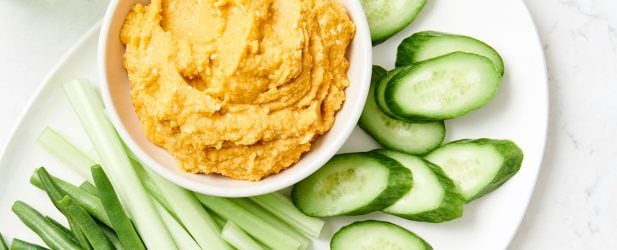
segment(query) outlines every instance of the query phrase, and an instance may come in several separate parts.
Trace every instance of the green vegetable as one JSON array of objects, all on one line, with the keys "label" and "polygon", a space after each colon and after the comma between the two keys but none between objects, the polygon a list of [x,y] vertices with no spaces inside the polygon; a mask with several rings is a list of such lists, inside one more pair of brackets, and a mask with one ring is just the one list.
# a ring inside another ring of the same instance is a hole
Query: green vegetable
[{"label": "green vegetable", "polygon": [[370,29],[373,45],[376,45],[386,40],[406,27],[412,22],[423,8],[427,0],[360,0],[361,3],[364,9]]},{"label": "green vegetable", "polygon": [[447,176],[454,181],[458,190],[464,197],[467,202],[469,202],[495,190],[517,173],[521,166],[524,156],[522,150],[513,142],[508,140],[484,139],[467,139],[451,142],[435,150],[425,157],[427,160],[441,167]]},{"label": "green vegetable", "polygon": [[254,240],[232,222],[228,221],[224,226],[222,233],[222,238],[237,249],[242,250],[254,250],[265,249],[261,245]]},{"label": "green vegetable", "polygon": [[367,153],[350,153],[336,155],[324,166],[316,172],[293,187],[292,194],[292,199],[295,205],[304,213],[310,216],[324,217],[342,215],[360,215],[380,210],[391,205],[410,190],[413,182],[411,172],[396,161],[379,154],[369,152]]},{"label": "green vegetable", "polygon": [[324,221],[316,218],[307,216],[298,210],[288,198],[279,193],[275,192],[273,193],[251,197],[248,198],[251,200],[280,218],[296,229],[312,237],[318,238],[324,225]]},{"label": "green vegetable", "polygon": [[382,68],[378,66],[373,66],[373,72],[371,81],[371,85],[365,106],[359,121],[359,126],[381,144],[388,148],[397,150],[412,154],[423,154],[428,152],[437,147],[442,143],[445,136],[445,126],[443,121],[426,123],[416,123],[400,120],[397,118],[393,118],[385,114],[375,102],[376,98],[375,92],[378,82],[382,87],[387,84],[381,81],[386,77],[386,71]]},{"label": "green vegetable", "polygon": [[107,215],[110,220],[112,227],[116,233],[124,249],[145,249],[144,245],[143,245],[139,236],[135,230],[132,223],[121,204],[110,181],[102,168],[98,165],[92,167],[92,175],[95,182],[98,193],[105,209]]},{"label": "green vegetable", "polygon": [[204,195],[200,194],[195,194],[198,200],[205,206],[225,219],[234,222],[236,225],[262,243],[273,249],[299,249],[301,246],[301,242],[294,238],[287,235],[278,228],[274,227],[263,219],[255,216],[251,212],[247,211],[238,205],[229,200],[229,199]]},{"label": "green vegetable", "polygon": [[369,249],[395,249],[418,250],[432,250],[432,247],[424,240],[415,234],[397,225],[383,221],[368,220],[355,222],[342,228],[336,232],[331,240],[330,244],[331,250],[346,250]]},{"label": "green vegetable", "polygon": [[202,249],[199,246],[187,231],[172,217],[170,213],[157,202],[153,202],[157,208],[157,209],[160,214],[162,219],[173,238],[175,242],[179,249],[184,250],[198,250]]},{"label": "green vegetable", "polygon": [[391,150],[380,149],[373,151],[396,160],[404,166],[410,169],[413,174],[414,180],[414,185],[412,189],[395,203],[381,211],[412,220],[431,222],[435,223],[452,220],[462,216],[465,201],[461,194],[458,193],[454,184],[443,172],[440,168],[419,157]]},{"label": "green vegetable", "polygon": [[85,236],[90,244],[94,250],[109,250],[113,249],[111,244],[108,240],[104,233],[98,226],[92,217],[82,208],[68,196],[63,197],[57,204],[61,207],[61,211],[74,222],[78,225],[77,226]]},{"label": "green vegetable", "polygon": [[484,56],[462,52],[455,52],[443,56],[420,62],[397,73],[387,84],[384,94],[384,98],[390,110],[397,116],[412,120],[423,121],[439,121],[458,117],[485,106],[496,94],[500,86],[502,77],[496,70],[492,62]]},{"label": "green vegetable", "polygon": [[411,65],[421,61],[445,55],[456,51],[471,53],[486,57],[492,61],[497,71],[502,75],[504,74],[504,64],[500,55],[491,47],[485,43],[471,37],[432,31],[418,32],[403,40],[398,47],[397,52],[396,67]]},{"label": "green vegetable", "polygon": [[73,233],[67,228],[63,225],[52,218],[48,216],[45,216],[45,218],[52,226],[56,227],[56,229],[62,232],[65,236],[65,237],[70,238],[73,242],[78,243],[79,243],[74,237]]},{"label": "green vegetable", "polygon": [[272,226],[279,229],[290,237],[291,237],[302,243],[300,249],[307,249],[310,243],[310,239],[305,235],[301,233],[280,218],[276,216],[269,211],[253,202],[247,198],[238,198],[234,199],[229,199],[234,203],[241,207],[245,210],[248,211],[256,217],[261,218]]},{"label": "green vegetable", "polygon": [[74,199],[76,202],[98,220],[102,222],[106,225],[111,226],[109,219],[99,198],[67,182],[56,177],[50,175],[45,171],[41,171],[45,168],[40,168],[35,170],[35,173],[31,176],[30,181],[31,184],[39,188],[47,191],[42,182],[39,175],[39,172],[43,172],[47,175],[52,179],[59,194],[55,194],[56,200],[61,199],[65,195],[67,195]]},{"label": "green vegetable", "polygon": [[[28,242],[16,238],[12,240],[11,245],[11,250],[49,250],[49,249],[39,245]],[[9,249],[7,248],[0,248],[1,249]]]},{"label": "green vegetable", "polygon": [[118,237],[114,231],[105,225],[100,223],[97,223],[105,235],[106,237],[112,245],[114,249],[118,250],[122,250],[124,249]]},{"label": "green vegetable", "polygon": [[88,168],[96,164],[92,159],[72,144],[60,134],[50,127],[46,127],[37,138],[37,142],[45,149],[63,163],[79,174],[86,180],[91,180],[91,176]]},{"label": "green vegetable", "polygon": [[132,219],[147,248],[168,249],[176,248],[175,244],[158,213],[140,182],[124,150],[123,144],[119,138],[113,126],[107,117],[102,103],[94,88],[86,82],[76,81],[63,85],[64,91],[90,139],[99,158],[114,187],[117,188],[120,199],[126,207],[129,215]]},{"label": "green vegetable", "polygon": [[12,210],[24,224],[30,228],[35,233],[49,246],[54,249],[73,250],[81,249],[73,240],[65,236],[63,232],[59,230],[45,219],[45,217],[33,208],[21,201],[17,201],[12,205]]},{"label": "green vegetable", "polygon": [[85,181],[79,187],[80,189],[89,193],[93,195],[94,196],[98,197],[98,192],[96,186],[94,186],[91,182]]},{"label": "green vegetable", "polygon": [[7,246],[6,242],[5,242],[3,237],[1,233],[0,236],[0,250],[8,250],[8,246]]},{"label": "green vegetable", "polygon": [[147,168],[143,168],[152,182],[158,187],[158,193],[169,207],[178,220],[192,236],[201,248],[211,247],[215,249],[230,249],[230,246],[220,237],[220,230],[205,209],[201,206],[199,202],[192,193],[164,179]]}]

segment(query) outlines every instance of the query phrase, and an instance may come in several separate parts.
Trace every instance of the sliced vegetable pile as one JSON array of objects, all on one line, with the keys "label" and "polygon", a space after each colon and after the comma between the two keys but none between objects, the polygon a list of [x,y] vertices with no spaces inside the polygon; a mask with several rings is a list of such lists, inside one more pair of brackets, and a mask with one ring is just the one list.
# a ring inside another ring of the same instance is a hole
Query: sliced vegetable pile
[{"label": "sliced vegetable pile", "polygon": [[[86,181],[77,186],[52,175],[43,167],[36,169],[30,180],[33,185],[46,192],[53,205],[62,213],[68,223],[64,224],[44,215],[23,201],[16,201],[12,209],[19,219],[43,240],[46,246],[52,249],[232,249],[306,249],[310,243],[310,238],[318,238],[324,225],[322,220],[305,215],[297,209],[289,198],[278,193],[246,198],[229,199],[193,193],[169,182],[146,168],[126,149],[104,112],[102,104],[94,88],[87,83],[77,81],[63,86],[68,97],[94,147],[100,163],[94,160],[51,128],[44,129],[38,139],[39,144],[65,164],[83,176]],[[12,239],[11,249],[48,249],[19,239]],[[0,235],[0,250],[8,248]]]},{"label": "sliced vegetable pile", "polygon": [[[519,171],[523,158],[523,151],[513,142],[508,140],[488,139],[463,139],[442,145],[445,137],[444,120],[457,118],[483,107],[494,98],[500,86],[504,71],[504,64],[499,54],[487,44],[471,37],[430,31],[416,33],[402,41],[397,49],[396,68],[389,71],[374,65],[368,98],[358,125],[386,148],[368,152],[348,153],[335,156],[320,170],[294,186],[291,199],[301,211],[310,216],[325,217],[344,215],[357,215],[380,211],[411,220],[435,223],[453,220],[462,216],[465,204],[498,188]],[[387,222],[366,221],[357,222],[342,228],[336,233],[331,242],[331,249],[431,249],[430,245],[413,233]],[[399,8],[404,5],[413,5],[421,9],[425,1],[362,1],[365,8],[375,44],[383,41],[403,28],[417,15],[417,11]]]}]

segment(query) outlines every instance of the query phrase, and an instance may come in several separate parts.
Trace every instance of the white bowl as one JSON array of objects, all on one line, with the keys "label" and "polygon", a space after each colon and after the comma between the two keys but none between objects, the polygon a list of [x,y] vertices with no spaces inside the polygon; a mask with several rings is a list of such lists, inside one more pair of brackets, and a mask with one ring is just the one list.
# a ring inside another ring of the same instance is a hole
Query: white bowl
[{"label": "white bowl", "polygon": [[150,1],[123,0],[111,2],[104,18],[99,40],[98,55],[102,96],[110,118],[124,141],[133,152],[149,167],[157,173],[174,183],[195,192],[226,197],[243,197],[263,194],[283,189],[296,183],[310,175],[326,163],[339,149],[350,135],[358,120],[364,105],[370,84],[372,57],[372,50],[368,25],[360,2],[356,0],[340,0],[356,26],[356,34],[348,52],[350,63],[348,74],[350,85],[346,90],[347,98],[341,110],[337,113],[335,122],[330,131],[316,140],[311,150],[303,155],[299,162],[284,171],[255,182],[236,180],[217,175],[192,174],[183,172],[174,158],[164,150],[156,146],[145,136],[140,122],[134,110],[130,95],[128,75],[123,66],[123,56],[125,49],[119,38],[120,29],[132,5],[139,2],[146,3]]}]

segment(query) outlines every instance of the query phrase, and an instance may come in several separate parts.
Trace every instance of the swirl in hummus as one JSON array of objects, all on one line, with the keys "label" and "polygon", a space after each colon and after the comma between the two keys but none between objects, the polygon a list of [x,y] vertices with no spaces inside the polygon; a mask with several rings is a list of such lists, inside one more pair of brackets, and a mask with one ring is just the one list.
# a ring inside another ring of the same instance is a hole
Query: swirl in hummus
[{"label": "swirl in hummus", "polygon": [[309,151],[314,140],[332,127],[335,115],[345,100],[344,90],[350,84],[346,75],[349,63],[344,55],[355,33],[355,27],[342,6],[335,0],[194,0],[172,1],[152,0],[149,5],[135,4],[127,17],[121,31],[121,40],[126,46],[124,65],[128,73],[133,104],[147,137],[155,144],[165,149],[176,158],[183,169],[193,173],[216,173],[236,179],[255,181],[284,170],[298,161],[303,153]]}]

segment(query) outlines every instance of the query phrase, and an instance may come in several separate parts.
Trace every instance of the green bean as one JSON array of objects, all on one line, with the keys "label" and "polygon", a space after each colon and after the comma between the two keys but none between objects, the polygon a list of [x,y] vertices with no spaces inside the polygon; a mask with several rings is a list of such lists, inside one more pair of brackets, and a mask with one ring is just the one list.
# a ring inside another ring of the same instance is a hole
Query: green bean
[{"label": "green bean", "polygon": [[7,247],[6,243],[3,238],[1,234],[0,235],[0,250],[8,250],[8,245]]},{"label": "green bean", "polygon": [[16,201],[12,206],[12,210],[24,224],[30,228],[34,232],[49,246],[54,249],[76,250],[81,248],[70,239],[65,236],[60,230],[58,230],[47,221],[44,216],[24,202],[20,201]]},{"label": "green bean", "polygon": [[41,189],[46,190],[40,178],[39,173],[49,175],[51,179],[55,184],[56,190],[60,190],[59,191],[61,195],[57,196],[58,200],[62,198],[65,194],[69,196],[89,213],[98,220],[102,222],[107,226],[111,226],[109,219],[106,214],[100,199],[97,197],[65,181],[51,175],[42,167],[37,169],[33,175],[30,180],[31,184]]},{"label": "green bean", "polygon": [[10,249],[13,250],[49,250],[49,249],[39,245],[28,242],[16,238],[12,240],[11,247]]},{"label": "green bean", "polygon": [[79,243],[74,237],[73,233],[67,228],[63,225],[52,218],[48,216],[45,216],[45,218],[52,226],[56,227],[56,229],[63,233],[66,237],[71,239],[73,242],[78,243]]},{"label": "green bean", "polygon": [[99,226],[104,233],[107,238],[111,243],[116,250],[124,250],[115,232],[111,229],[105,225],[101,223],[98,223]]},{"label": "green bean", "polygon": [[93,195],[94,196],[98,197],[98,192],[96,186],[92,184],[92,183],[88,181],[84,181],[79,187],[80,189],[89,193]]},{"label": "green bean", "polygon": [[74,221],[74,219],[70,218],[68,218],[69,224],[72,230],[74,237],[78,243],[83,249],[88,250],[92,250],[92,248],[90,244],[84,234],[79,227]]},{"label": "green bean", "polygon": [[101,167],[97,165],[91,168],[92,175],[96,185],[98,193],[111,224],[119,239],[125,249],[145,249],[145,248],[131,221],[125,211],[112,185],[107,176]]},{"label": "green bean", "polygon": [[113,248],[111,244],[107,239],[104,233],[98,226],[92,217],[69,196],[66,196],[60,200],[58,204],[66,214],[68,216],[73,219],[77,226],[86,237],[94,250],[112,250]]}]

